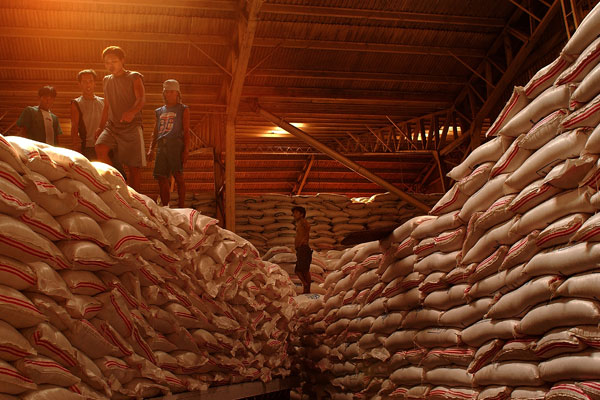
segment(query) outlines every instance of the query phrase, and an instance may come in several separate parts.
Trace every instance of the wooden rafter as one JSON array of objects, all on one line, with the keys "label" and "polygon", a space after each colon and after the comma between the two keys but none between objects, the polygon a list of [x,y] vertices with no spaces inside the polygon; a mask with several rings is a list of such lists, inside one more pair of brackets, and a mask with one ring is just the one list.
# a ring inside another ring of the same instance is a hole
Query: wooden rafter
[{"label": "wooden rafter", "polygon": [[232,50],[232,65],[233,69],[227,97],[225,144],[226,149],[225,156],[225,208],[226,228],[231,231],[235,231],[235,145],[236,139],[235,122],[241,98],[249,60],[254,40],[258,19],[258,14],[264,0],[248,0],[246,7],[242,7],[243,12],[240,12],[238,23],[237,39]]},{"label": "wooden rafter", "polygon": [[[219,45],[226,46],[230,44],[228,38],[219,35],[195,34],[191,35],[183,34],[136,32],[100,31],[87,30],[40,28],[0,27],[0,36],[7,37],[30,38],[38,38],[42,37],[46,39],[111,41],[126,42],[145,42],[175,44]],[[372,53],[405,54],[442,56],[449,56],[450,49],[457,56],[476,58],[482,58],[486,54],[483,49],[418,45],[410,45],[324,40],[296,39],[267,38],[255,38],[254,47],[278,47],[300,49],[310,49],[336,51],[350,51]]]},{"label": "wooden rafter", "polygon": [[292,195],[300,195],[306,183],[309,174],[314,164],[315,160],[315,154],[309,156],[296,182],[292,191]]},{"label": "wooden rafter", "polygon": [[419,200],[401,190],[397,187],[371,172],[365,168],[325,145],[304,132],[300,129],[288,123],[284,119],[273,114],[262,108],[255,102],[256,112],[261,115],[278,126],[309,144],[318,150],[331,157],[372,182],[377,184],[397,195],[402,199],[423,211],[428,212],[430,207]]},{"label": "wooden rafter", "polygon": [[[267,3],[262,8],[262,12],[266,13],[290,15],[301,15],[321,17],[353,18],[386,21],[398,21],[418,23],[453,25],[468,27],[472,26],[493,27],[497,28],[502,27],[503,22],[501,18],[468,17],[457,15],[448,15],[444,14],[388,11],[372,10],[356,8],[344,8]],[[196,0],[171,0],[167,3],[169,8],[179,8],[188,10],[237,12],[238,4],[234,1]],[[96,5],[100,4],[113,5],[118,5],[126,7],[139,6],[151,8],[164,8],[166,4],[145,0],[132,0],[128,1],[118,0],[42,0],[46,2],[72,3]]]}]

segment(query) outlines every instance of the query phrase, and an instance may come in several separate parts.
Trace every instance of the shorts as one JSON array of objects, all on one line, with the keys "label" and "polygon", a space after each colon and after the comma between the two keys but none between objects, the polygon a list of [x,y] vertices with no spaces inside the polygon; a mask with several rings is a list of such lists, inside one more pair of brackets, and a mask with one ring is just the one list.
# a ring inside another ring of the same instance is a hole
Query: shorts
[{"label": "shorts", "polygon": [[117,132],[111,129],[104,129],[96,141],[96,145],[102,144],[107,146],[114,151],[114,155],[116,160],[124,165],[132,167],[142,167],[146,166],[146,158],[143,135],[143,131],[141,125],[125,132]]},{"label": "shorts", "polygon": [[82,149],[82,154],[90,161],[95,161],[97,160],[96,155],[95,148],[93,147],[86,147]]},{"label": "shorts", "polygon": [[295,268],[295,271],[310,271],[310,265],[312,261],[312,249],[308,245],[304,245],[297,248],[296,251],[297,260]]},{"label": "shorts", "polygon": [[169,177],[174,174],[183,172],[182,152],[184,147],[184,143],[182,138],[166,138],[158,140],[156,157],[153,175],[155,178],[162,177]]}]

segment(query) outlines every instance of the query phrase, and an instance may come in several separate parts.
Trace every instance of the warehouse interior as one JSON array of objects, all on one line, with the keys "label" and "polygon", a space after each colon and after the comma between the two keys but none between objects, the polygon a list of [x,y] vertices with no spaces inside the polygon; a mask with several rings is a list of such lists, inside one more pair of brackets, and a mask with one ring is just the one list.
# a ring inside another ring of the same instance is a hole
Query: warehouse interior
[{"label": "warehouse interior", "polygon": [[[597,0],[146,0],[2,0],[0,8],[0,398],[25,400],[136,398],[195,399],[281,398],[298,400],[403,399],[583,399],[600,399],[600,304],[598,300],[600,138],[600,6]],[[161,205],[151,163],[143,169],[139,193],[127,186],[118,173],[60,149],[72,147],[70,101],[81,94],[76,73],[89,67],[97,71],[96,94],[102,97],[103,49],[116,44],[126,51],[125,67],[142,73],[147,98],[142,112],[146,149],[155,126],[155,109],[163,104],[163,81],[176,78],[191,116],[191,149],[184,171],[187,187],[185,208],[175,208],[176,192],[172,183],[171,207]],[[63,131],[55,148],[20,140],[17,120],[24,107],[38,104],[37,89],[51,84],[58,93],[52,109]],[[304,207],[310,228],[310,294],[302,294],[295,243],[297,206]]]}]

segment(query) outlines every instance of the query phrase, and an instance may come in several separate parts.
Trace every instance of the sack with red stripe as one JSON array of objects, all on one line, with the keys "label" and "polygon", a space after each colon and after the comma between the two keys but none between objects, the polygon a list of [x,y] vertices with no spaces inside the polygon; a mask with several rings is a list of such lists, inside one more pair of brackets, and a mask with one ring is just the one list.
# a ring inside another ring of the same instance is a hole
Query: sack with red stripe
[{"label": "sack with red stripe", "polygon": [[459,186],[457,182],[451,189],[446,192],[442,197],[434,206],[430,211],[429,214],[439,216],[445,214],[451,213],[452,211],[459,210],[465,203],[469,197],[467,194],[463,193],[459,190]]},{"label": "sack with red stripe", "polygon": [[98,298],[89,296],[81,295],[72,295],[71,299],[65,302],[65,308],[68,313],[72,317],[76,319],[90,319],[97,315],[102,308],[102,302]]},{"label": "sack with red stripe", "polygon": [[567,159],[578,157],[586,144],[590,130],[586,128],[581,128],[569,132],[565,132],[549,142],[530,156],[516,171],[514,171],[506,181],[506,185],[519,190],[524,188],[538,178],[546,176],[554,166]]},{"label": "sack with red stripe", "polygon": [[33,287],[35,287],[37,279],[35,272],[26,264],[9,257],[0,256],[0,281],[5,285],[18,290],[24,290]]},{"label": "sack with red stripe", "polygon": [[544,117],[553,112],[560,109],[568,108],[571,90],[567,85],[557,87],[551,86],[538,96],[522,110],[511,119],[498,133],[499,135],[513,137],[517,137],[522,134],[527,133],[537,122],[541,121]]},{"label": "sack with red stripe", "polygon": [[576,213],[560,219],[549,225],[541,231],[536,241],[536,245],[541,249],[556,246],[564,243],[568,243],[574,235],[590,216],[590,214],[584,213]]},{"label": "sack with red stripe", "polygon": [[72,323],[72,318],[62,305],[60,305],[53,299],[45,295],[39,293],[27,292],[27,296],[30,300],[47,318],[49,323],[61,331],[66,330]]},{"label": "sack with red stripe", "polygon": [[69,241],[63,241],[58,243],[58,246],[61,251],[75,270],[94,271],[98,271],[109,270],[118,263],[118,260],[108,254],[94,242],[81,240],[73,240]]},{"label": "sack with red stripe", "polygon": [[559,128],[561,121],[570,113],[565,109],[560,109],[551,113],[536,123],[526,134],[520,143],[520,147],[530,150],[536,150],[540,148],[558,135],[562,133]]},{"label": "sack with red stripe", "polygon": [[94,296],[107,290],[107,288],[101,280],[94,273],[87,271],[61,271],[60,274],[67,286],[73,294]]},{"label": "sack with red stripe", "polygon": [[24,223],[8,216],[0,215],[0,254],[26,262],[42,261],[47,263],[55,269],[69,269],[71,266],[56,246],[50,241],[44,237],[34,232]]},{"label": "sack with red stripe", "polygon": [[34,231],[44,236],[51,241],[67,240],[67,236],[63,229],[56,219],[42,207],[37,204],[33,204],[33,208],[18,217],[22,221]]},{"label": "sack with red stripe", "polygon": [[472,216],[474,214],[479,211],[485,211],[503,196],[515,193],[518,191],[504,184],[511,175],[510,173],[506,173],[497,176],[491,179],[480,189],[466,201],[459,212],[458,217],[463,223],[467,224]]},{"label": "sack with red stripe", "polygon": [[0,160],[5,163],[6,163],[16,171],[20,173],[24,173],[29,170],[25,166],[20,156],[20,152],[19,152],[13,147],[9,141],[7,141],[5,136],[0,134]]},{"label": "sack with red stripe", "polygon": [[112,219],[101,224],[101,227],[105,236],[110,244],[110,250],[112,255],[121,256],[130,253],[132,254],[147,255],[150,250],[152,245],[149,239],[138,230],[131,225],[123,221],[116,219]]},{"label": "sack with red stripe", "polygon": [[496,303],[492,305],[486,315],[487,318],[500,319],[518,317],[523,315],[536,305],[549,300],[554,297],[556,290],[563,281],[560,277],[550,275],[536,278],[530,281],[516,289],[504,294]]},{"label": "sack with red stripe", "polygon": [[35,204],[23,189],[4,179],[0,179],[0,212],[4,214],[15,216],[19,216],[33,209]]},{"label": "sack with red stripe", "polygon": [[554,83],[556,86],[571,83],[581,82],[587,75],[600,61],[600,38],[597,38],[582,52],[572,65],[560,74]]},{"label": "sack with red stripe", "polygon": [[595,167],[598,159],[598,155],[582,154],[579,158],[569,159],[562,163],[555,166],[543,180],[544,183],[548,183],[555,187],[563,189],[573,189],[579,186],[584,186],[586,177],[591,176],[587,174]]},{"label": "sack with red stripe", "polygon": [[533,344],[533,350],[538,357],[545,359],[551,358],[561,354],[579,352],[587,348],[587,345],[581,340],[567,327],[560,327],[546,333],[543,337]]},{"label": "sack with red stripe", "polygon": [[24,328],[34,326],[48,319],[30,300],[19,291],[4,285],[0,285],[0,318],[16,328]]},{"label": "sack with red stripe", "polygon": [[527,98],[532,99],[536,98],[540,94],[552,85],[557,78],[571,63],[574,57],[567,56],[561,53],[553,62],[542,68],[533,76],[525,86],[524,89]]},{"label": "sack with red stripe", "polygon": [[165,395],[169,392],[169,388],[167,386],[156,383],[149,379],[143,378],[134,378],[133,380],[126,384],[118,390],[119,393],[128,397],[141,398],[149,398],[156,397],[162,394]]},{"label": "sack with red stripe", "polygon": [[441,348],[433,348],[429,350],[422,360],[422,365],[428,369],[446,365],[456,365],[466,367],[472,362],[475,354],[475,350],[471,348],[461,347],[453,347],[445,348],[439,347]]},{"label": "sack with red stripe", "polygon": [[17,395],[25,392],[37,389],[37,385],[29,378],[20,373],[17,369],[7,362],[0,360],[0,393]]},{"label": "sack with red stripe", "polygon": [[561,122],[561,130],[572,130],[580,127],[595,128],[600,122],[600,95],[597,95],[596,97],[580,109],[572,113]]},{"label": "sack with red stripe", "polygon": [[99,223],[116,217],[114,211],[109,208],[100,197],[83,183],[73,179],[66,178],[53,182],[55,186],[64,193],[71,193],[77,199],[77,204],[73,211],[84,213]]},{"label": "sack with red stripe", "polygon": [[107,400],[110,398],[105,395],[94,389],[90,385],[80,382],[76,384],[69,387],[69,390],[84,397],[87,400]]},{"label": "sack with red stripe", "polygon": [[540,363],[539,368],[540,374],[543,379],[550,382],[555,382],[567,380],[582,380],[589,379],[597,376],[600,368],[600,352],[593,350],[586,350],[579,353],[568,354],[560,355],[552,359]]},{"label": "sack with red stripe", "polygon": [[43,262],[32,262],[28,264],[33,271],[34,271],[37,277],[36,286],[31,291],[40,293],[62,302],[66,301],[72,298],[73,295],[60,275],[52,268],[47,264]]},{"label": "sack with red stripe", "polygon": [[107,341],[104,337],[88,320],[82,319],[74,319],[72,323],[67,330],[63,331],[66,337],[70,340],[71,344],[91,358],[94,359],[108,355],[120,355],[119,350],[111,343]]},{"label": "sack with red stripe", "polygon": [[21,358],[15,362],[15,366],[19,371],[39,385],[44,384],[50,384],[58,386],[67,387],[80,382],[80,378],[75,376],[67,369],[52,359],[42,356],[29,356],[31,357]]},{"label": "sack with red stripe", "polygon": [[591,214],[595,212],[595,208],[592,205],[590,200],[591,196],[594,191],[588,187],[564,192],[546,201],[531,209],[521,216],[516,217],[516,221],[511,228],[511,233],[522,236],[536,229],[544,229],[559,218],[574,213],[582,213]]},{"label": "sack with red stripe", "polygon": [[[512,95],[503,108],[496,119],[491,125],[485,135],[487,137],[496,136],[501,129],[519,112],[529,104],[529,99],[524,88],[520,86],[514,86]],[[536,83],[528,84],[530,91],[533,95],[534,90],[537,91],[533,86],[544,88],[544,91],[548,86],[548,81],[550,80],[550,85],[553,80],[548,79],[542,79],[545,77],[540,77],[536,78],[539,72],[531,80],[536,79]],[[537,81],[541,81],[541,84],[536,85]]]},{"label": "sack with red stripe", "polygon": [[67,172],[69,178],[74,179],[83,183],[96,193],[112,189],[107,181],[101,177],[89,160],[79,153],[75,151],[60,147],[47,146],[43,150],[53,162]]},{"label": "sack with red stripe", "polygon": [[21,332],[29,341],[39,354],[49,357],[63,366],[68,368],[73,367],[78,365],[77,360],[77,351],[63,334],[50,324],[45,322],[39,324],[35,327],[26,329]]},{"label": "sack with red stripe", "polygon": [[578,85],[577,89],[572,93],[570,104],[571,108],[578,108],[579,105],[587,103],[600,93],[599,84],[600,86],[600,64],[594,67],[584,78],[582,82]]},{"label": "sack with red stripe", "polygon": [[600,282],[600,274],[588,272],[576,275],[570,277],[556,289],[556,293],[561,296],[570,297],[574,297],[592,299],[596,299],[596,294],[597,286]]},{"label": "sack with red stripe", "polygon": [[87,384],[93,388],[102,392],[111,397],[112,393],[107,381],[100,370],[92,360],[87,355],[80,351],[77,351],[77,365],[70,368],[70,371],[80,378]]},{"label": "sack with red stripe", "polygon": [[60,179],[67,175],[67,171],[59,165],[54,162],[44,150],[46,148],[51,147],[50,145],[25,138],[16,136],[7,136],[5,138],[15,150],[27,167],[32,171],[42,175],[52,181]]},{"label": "sack with red stripe", "polygon": [[133,318],[125,300],[116,287],[109,292],[106,292],[95,297],[103,304],[103,309],[99,312],[98,317],[109,322],[112,327],[124,338],[128,338],[133,334],[134,326]]},{"label": "sack with red stripe", "polygon": [[576,382],[571,383],[567,382],[562,382],[554,385],[547,393],[544,398],[546,400],[557,400],[561,399],[580,400],[589,400],[593,397],[588,396],[582,388],[578,386]]},{"label": "sack with red stripe", "polygon": [[[525,135],[521,135],[514,140],[510,146],[493,166],[488,177],[493,178],[501,174],[515,171],[534,151],[523,148],[520,143],[525,139]],[[474,192],[469,194],[476,193]]]},{"label": "sack with red stripe", "polygon": [[32,200],[54,216],[58,216],[66,214],[72,211],[77,206],[77,199],[70,193],[61,191],[45,177],[40,174],[32,172],[26,176],[27,184],[24,190]]},{"label": "sack with red stripe", "polygon": [[37,351],[33,348],[26,338],[22,336],[22,334],[12,326],[4,321],[0,321],[0,359],[8,361],[14,361],[24,357],[35,356],[37,355]]},{"label": "sack with red stripe", "polygon": [[541,359],[533,352],[533,347],[535,344],[535,339],[531,338],[510,340],[505,343],[501,349],[497,352],[492,361],[495,362],[499,362],[519,360],[526,361],[538,361]]},{"label": "sack with red stripe", "polygon": [[86,240],[91,241],[102,247],[108,247],[108,242],[97,222],[86,214],[79,212],[73,212],[57,217],[56,220],[62,228],[62,230],[69,239],[74,240]]},{"label": "sack with red stripe", "polygon": [[111,190],[99,194],[101,198],[108,207],[115,212],[116,218],[131,225],[146,236],[158,238],[163,238],[162,234],[169,235],[165,228],[160,229],[156,223],[148,218],[140,211],[131,207],[127,201],[115,190]]}]

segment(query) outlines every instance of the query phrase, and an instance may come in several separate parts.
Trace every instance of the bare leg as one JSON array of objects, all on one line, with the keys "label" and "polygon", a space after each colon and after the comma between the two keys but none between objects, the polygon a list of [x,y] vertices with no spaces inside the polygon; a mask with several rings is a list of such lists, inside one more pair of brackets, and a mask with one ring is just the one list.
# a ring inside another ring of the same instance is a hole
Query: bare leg
[{"label": "bare leg", "polygon": [[95,145],[96,155],[96,156],[98,160],[99,161],[109,165],[112,165],[109,155],[111,148],[104,144],[99,144]]},{"label": "bare leg", "polygon": [[128,183],[132,188],[138,192],[140,191],[141,181],[141,168],[137,167],[128,166],[129,170]]},{"label": "bare leg", "polygon": [[310,293],[311,279],[312,281],[310,274],[310,270],[306,270],[308,271],[302,271],[301,274],[304,275],[303,284],[304,282],[304,293]]},{"label": "bare leg", "polygon": [[168,177],[157,177],[158,180],[160,196],[162,205],[167,207],[169,206],[170,198],[170,185]]},{"label": "bare leg", "polygon": [[184,177],[182,172],[178,172],[173,174],[175,180],[177,185],[178,195],[178,204],[179,208],[184,208],[185,206],[186,185]]}]

